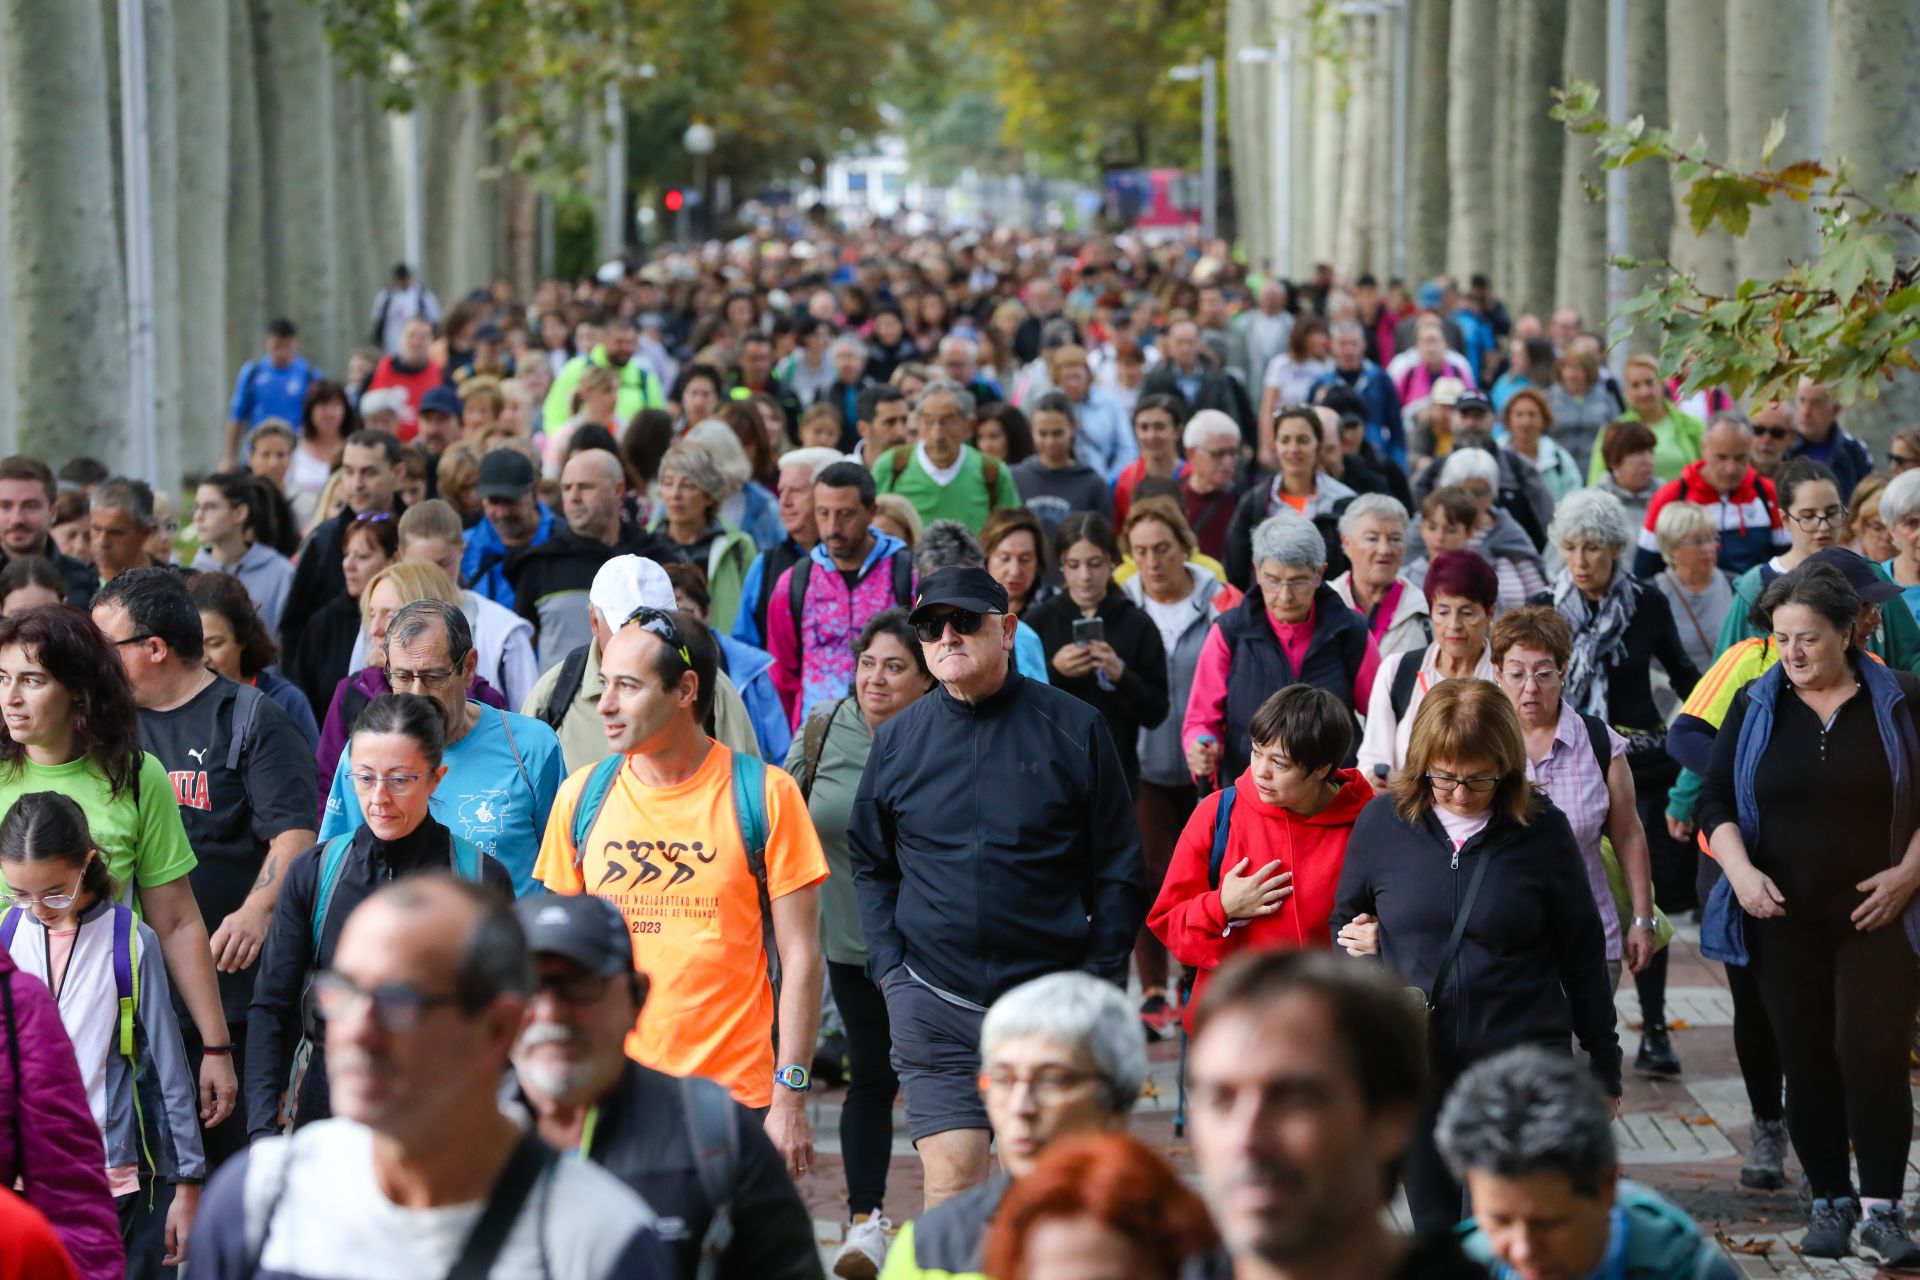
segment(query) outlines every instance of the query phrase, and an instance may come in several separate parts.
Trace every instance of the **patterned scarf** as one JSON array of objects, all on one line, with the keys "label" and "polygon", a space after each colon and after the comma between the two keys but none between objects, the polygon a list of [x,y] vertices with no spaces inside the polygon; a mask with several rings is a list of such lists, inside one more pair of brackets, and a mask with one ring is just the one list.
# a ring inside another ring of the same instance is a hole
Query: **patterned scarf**
[{"label": "patterned scarf", "polygon": [[1625,658],[1624,634],[1633,619],[1641,587],[1623,567],[1617,565],[1607,590],[1597,603],[1588,599],[1572,582],[1570,571],[1562,571],[1554,586],[1554,606],[1569,622],[1574,638],[1562,695],[1577,709],[1605,720],[1608,716],[1608,666]]}]

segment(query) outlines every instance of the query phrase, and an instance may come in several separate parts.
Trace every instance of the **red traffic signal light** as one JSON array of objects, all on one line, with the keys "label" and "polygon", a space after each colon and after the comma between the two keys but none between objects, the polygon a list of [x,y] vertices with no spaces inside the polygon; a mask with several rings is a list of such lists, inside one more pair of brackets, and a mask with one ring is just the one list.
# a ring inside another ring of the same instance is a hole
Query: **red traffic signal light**
[{"label": "red traffic signal light", "polygon": [[677,212],[682,209],[684,201],[683,193],[678,189],[670,189],[665,193],[664,202],[666,210],[670,212]]}]

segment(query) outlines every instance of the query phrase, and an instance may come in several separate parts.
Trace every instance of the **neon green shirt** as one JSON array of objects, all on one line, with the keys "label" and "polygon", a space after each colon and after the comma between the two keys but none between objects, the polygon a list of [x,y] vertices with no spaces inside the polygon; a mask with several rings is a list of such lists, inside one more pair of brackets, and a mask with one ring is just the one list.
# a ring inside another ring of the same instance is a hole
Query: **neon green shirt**
[{"label": "neon green shirt", "polygon": [[20,796],[49,790],[72,798],[85,813],[92,838],[118,888],[118,901],[137,906],[134,890],[167,884],[189,874],[198,863],[183,826],[171,780],[159,759],[144,752],[136,792],[112,796],[105,776],[94,762],[85,758],[53,767],[24,759],[12,769],[0,768],[0,812],[10,809]]}]

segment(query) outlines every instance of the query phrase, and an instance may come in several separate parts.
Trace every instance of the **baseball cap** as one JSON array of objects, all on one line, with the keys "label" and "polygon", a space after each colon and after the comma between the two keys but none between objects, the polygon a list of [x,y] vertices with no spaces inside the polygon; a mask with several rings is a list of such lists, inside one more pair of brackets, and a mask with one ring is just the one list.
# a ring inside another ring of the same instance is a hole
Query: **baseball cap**
[{"label": "baseball cap", "polygon": [[922,580],[908,621],[917,623],[937,607],[944,606],[982,614],[1004,614],[1008,608],[1008,592],[984,568],[969,566],[951,566],[934,571]]},{"label": "baseball cap", "polygon": [[1803,567],[1818,564],[1825,564],[1839,570],[1864,601],[1875,604],[1883,603],[1902,595],[1902,588],[1879,573],[1868,559],[1849,549],[1842,547],[1830,547],[1811,554],[1803,563]]},{"label": "baseball cap", "polygon": [[1465,384],[1461,379],[1451,376],[1439,378],[1433,383],[1430,393],[1430,403],[1443,406],[1456,406],[1465,392]]},{"label": "baseball cap", "polygon": [[663,568],[655,561],[627,553],[608,560],[597,571],[590,588],[589,601],[610,627],[619,628],[638,609],[644,607],[669,612],[676,607],[672,585]]},{"label": "baseball cap", "polygon": [[1456,412],[1482,411],[1489,414],[1493,413],[1493,407],[1489,399],[1478,391],[1468,390],[1460,395],[1455,403]]},{"label": "baseball cap", "polygon": [[476,494],[479,498],[517,499],[526,495],[533,487],[536,477],[533,462],[515,449],[498,448],[488,453],[482,459],[477,475]]},{"label": "baseball cap", "polygon": [[530,952],[556,954],[600,976],[607,977],[634,971],[632,944],[624,918],[616,906],[605,899],[586,894],[576,895],[541,895],[522,899],[515,904],[516,914],[526,934]]},{"label": "baseball cap", "polygon": [[457,419],[463,415],[463,402],[456,391],[447,386],[438,386],[430,389],[423,395],[420,405],[420,412],[438,412],[447,414]]}]

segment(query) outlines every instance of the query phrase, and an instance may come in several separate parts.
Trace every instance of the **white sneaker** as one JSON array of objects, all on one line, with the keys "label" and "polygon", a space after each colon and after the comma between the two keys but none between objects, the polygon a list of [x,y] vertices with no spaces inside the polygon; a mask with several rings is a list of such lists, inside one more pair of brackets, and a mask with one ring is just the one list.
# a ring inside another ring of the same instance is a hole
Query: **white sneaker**
[{"label": "white sneaker", "polygon": [[892,1230],[891,1221],[875,1213],[862,1222],[852,1224],[847,1231],[845,1241],[834,1259],[831,1273],[846,1280],[875,1280],[884,1264],[889,1244],[888,1232]]}]

